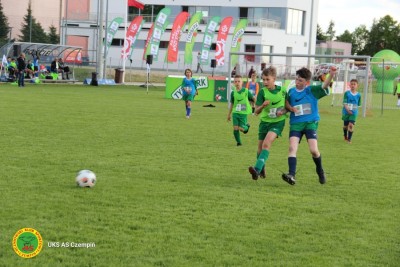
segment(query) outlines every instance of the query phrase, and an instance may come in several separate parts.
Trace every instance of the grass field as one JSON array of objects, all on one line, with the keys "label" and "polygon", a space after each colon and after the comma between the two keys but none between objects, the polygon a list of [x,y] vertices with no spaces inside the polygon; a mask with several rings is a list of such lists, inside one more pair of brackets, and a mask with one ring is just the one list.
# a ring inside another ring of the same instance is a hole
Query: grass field
[{"label": "grass field", "polygon": [[[398,266],[400,261],[399,152],[399,110],[387,110],[382,117],[378,111],[358,120],[351,146],[343,141],[340,108],[330,106],[329,96],[321,101],[321,120],[319,132],[319,144],[328,183],[320,186],[306,143],[301,143],[298,155],[297,185],[291,187],[280,178],[281,171],[287,171],[288,129],[274,144],[267,165],[267,179],[253,182],[246,168],[254,163],[256,155],[258,117],[249,117],[252,127],[247,135],[242,135],[243,146],[237,148],[232,133],[232,125],[226,121],[227,110],[226,103],[214,103],[215,108],[202,107],[208,102],[193,102],[192,119],[185,119],[184,102],[164,99],[163,88],[150,88],[148,95],[143,88],[127,86],[102,87],[57,85],[29,85],[23,89],[14,86],[0,85],[1,161],[0,266],[261,266]],[[39,231],[43,238],[43,250],[33,259],[22,259],[12,250],[12,239],[17,230],[28,226]],[[82,169],[91,169],[97,174],[98,184],[92,189],[75,187],[75,174]],[[96,243],[94,248],[49,247],[49,242]]]}]

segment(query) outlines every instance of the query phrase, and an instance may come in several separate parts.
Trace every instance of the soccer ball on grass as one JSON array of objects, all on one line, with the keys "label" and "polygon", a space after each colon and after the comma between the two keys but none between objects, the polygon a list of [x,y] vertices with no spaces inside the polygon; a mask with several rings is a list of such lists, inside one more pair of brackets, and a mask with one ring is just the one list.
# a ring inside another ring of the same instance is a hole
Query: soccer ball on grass
[{"label": "soccer ball on grass", "polygon": [[90,170],[83,170],[79,171],[76,177],[76,182],[78,186],[83,187],[87,187],[91,188],[95,186],[97,179],[95,173]]}]

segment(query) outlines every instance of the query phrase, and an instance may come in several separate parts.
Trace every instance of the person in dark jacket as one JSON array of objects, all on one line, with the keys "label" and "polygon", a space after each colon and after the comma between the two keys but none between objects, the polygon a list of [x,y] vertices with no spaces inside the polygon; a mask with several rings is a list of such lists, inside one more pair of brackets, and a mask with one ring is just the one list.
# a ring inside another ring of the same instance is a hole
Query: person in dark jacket
[{"label": "person in dark jacket", "polygon": [[17,59],[18,78],[18,86],[20,87],[24,87],[24,81],[25,75],[24,75],[26,67],[25,57],[25,53],[21,53],[19,57]]}]

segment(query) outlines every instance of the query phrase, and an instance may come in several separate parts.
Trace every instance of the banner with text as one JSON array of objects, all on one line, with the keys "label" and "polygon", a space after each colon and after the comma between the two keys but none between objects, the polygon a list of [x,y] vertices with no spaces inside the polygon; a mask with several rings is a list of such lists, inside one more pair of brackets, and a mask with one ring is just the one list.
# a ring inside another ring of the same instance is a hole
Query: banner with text
[{"label": "banner with text", "polygon": [[170,39],[168,47],[167,60],[169,62],[177,62],[178,53],[179,49],[179,42],[181,35],[186,23],[187,18],[189,17],[189,13],[187,12],[182,12],[180,13],[179,13],[174,22],[173,25],[171,32]]},{"label": "banner with text", "polygon": [[147,37],[145,42],[143,56],[143,60],[146,61],[146,56],[147,48],[149,45],[150,41],[154,28],[154,23],[153,23],[150,29],[149,29]]},{"label": "banner with text", "polygon": [[126,35],[124,42],[124,46],[122,49],[121,54],[121,58],[124,59],[128,58],[128,57],[132,52],[135,43],[138,35],[142,27],[143,23],[143,17],[141,16],[136,16],[132,21],[127,30]]},{"label": "banner with text", "polygon": [[124,20],[124,19],[120,17],[115,17],[111,22],[108,28],[107,29],[105,41],[106,51],[106,55],[107,55],[109,47],[110,47],[115,34],[118,30],[119,26]]},{"label": "banner with text", "polygon": [[208,65],[209,63],[209,52],[211,47],[214,34],[220,22],[221,18],[217,16],[214,16],[209,22],[205,30],[204,34],[202,47],[201,51],[200,64],[204,65]]},{"label": "banner with text", "polygon": [[[244,34],[246,26],[247,26],[247,19],[241,19],[236,26],[234,31],[231,44],[232,43],[231,47],[230,52],[239,52],[242,38],[243,33]],[[235,55],[231,56],[231,63],[232,69],[238,62],[238,55]]]},{"label": "banner with text", "polygon": [[224,18],[221,23],[220,26],[217,38],[215,58],[217,63],[217,66],[221,66],[224,65],[225,59],[225,48],[226,42],[232,22],[233,18],[229,16],[229,17]]},{"label": "banner with text", "polygon": [[184,60],[185,65],[186,64],[191,64],[193,59],[192,50],[193,52],[194,43],[197,35],[197,31],[199,27],[200,23],[200,21],[203,17],[203,13],[201,11],[197,11],[192,17],[189,24],[186,42]]},{"label": "banner with text", "polygon": [[150,42],[146,49],[146,55],[153,55],[153,60],[157,60],[158,53],[159,51],[159,47],[162,35],[164,33],[165,29],[168,25],[168,16],[169,16],[171,12],[171,8],[163,8],[158,14],[154,23],[154,25],[153,32],[151,37]]}]

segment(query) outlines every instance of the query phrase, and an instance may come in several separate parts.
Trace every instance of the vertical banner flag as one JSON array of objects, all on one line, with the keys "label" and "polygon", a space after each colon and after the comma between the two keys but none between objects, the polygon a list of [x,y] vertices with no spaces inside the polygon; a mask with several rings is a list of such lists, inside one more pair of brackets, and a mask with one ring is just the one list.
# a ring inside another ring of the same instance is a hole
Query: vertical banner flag
[{"label": "vertical banner flag", "polygon": [[5,54],[3,54],[2,63],[2,67],[7,67],[8,65],[8,63],[7,58]]},{"label": "vertical banner flag", "polygon": [[118,30],[119,26],[124,20],[123,18],[119,17],[118,17],[111,21],[111,22],[107,30],[106,35],[105,43],[106,49],[106,55],[107,55],[109,47],[110,47],[115,34]]},{"label": "vertical banner flag", "polygon": [[148,44],[149,46],[150,41],[154,28],[154,22],[148,32],[148,36],[147,36],[144,48],[143,59],[145,61],[146,61],[146,57],[147,53],[146,55]]},{"label": "vertical banner flag", "polygon": [[225,55],[225,50],[226,40],[228,36],[230,28],[232,23],[233,17],[230,16],[225,18],[221,22],[217,38],[216,49],[215,57],[217,65],[217,66],[221,66],[224,65]]},{"label": "vertical banner flag", "polygon": [[205,30],[204,34],[200,60],[202,65],[208,65],[209,63],[209,52],[212,44],[212,40],[214,36],[216,29],[218,26],[220,22],[221,18],[217,16],[214,16],[209,22]]},{"label": "vertical banner flag", "polygon": [[[247,25],[247,19],[241,19],[236,26],[234,31],[233,33],[231,49],[230,51],[233,52],[237,52],[240,50],[240,46],[242,38],[241,38],[244,33],[245,29]],[[232,55],[231,58],[231,63],[232,69],[238,62],[238,55]]]},{"label": "vertical banner flag", "polygon": [[197,31],[199,27],[200,23],[200,19],[201,20],[203,15],[201,11],[197,11],[193,16],[190,21],[187,34],[185,50],[184,61],[185,64],[191,64],[192,62],[192,56],[193,58],[192,52],[195,40],[197,35]]},{"label": "vertical banner flag", "polygon": [[146,48],[146,55],[153,55],[153,60],[156,60],[158,55],[161,38],[168,24],[168,17],[171,13],[171,9],[169,8],[163,8],[158,14],[154,23],[154,26],[152,34],[149,45]]},{"label": "vertical banner flag", "polygon": [[131,53],[131,48],[132,50],[135,43],[135,42],[140,31],[142,26],[143,18],[142,16],[136,16],[132,21],[127,30],[126,35],[124,42],[124,46],[122,49],[121,54],[121,58],[123,59],[127,59],[129,54]]},{"label": "vertical banner flag", "polygon": [[169,62],[177,62],[178,53],[179,47],[179,40],[181,36],[183,28],[185,27],[186,21],[189,16],[189,12],[180,12],[174,21],[170,36],[170,39],[168,47],[167,60]]}]

